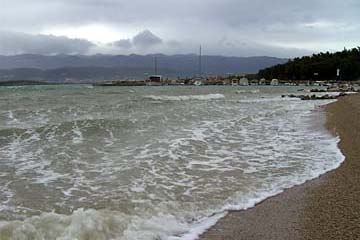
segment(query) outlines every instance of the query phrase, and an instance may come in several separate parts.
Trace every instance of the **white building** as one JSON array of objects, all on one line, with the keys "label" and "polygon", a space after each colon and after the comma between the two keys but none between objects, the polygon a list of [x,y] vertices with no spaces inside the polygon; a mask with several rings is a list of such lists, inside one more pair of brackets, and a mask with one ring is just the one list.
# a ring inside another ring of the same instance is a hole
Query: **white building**
[{"label": "white building", "polygon": [[259,85],[266,85],[266,80],[267,79],[263,78],[261,80],[260,78]]},{"label": "white building", "polygon": [[278,86],[279,84],[279,80],[277,79],[272,79],[272,80],[270,84],[270,85],[274,86]]},{"label": "white building", "polygon": [[249,82],[247,78],[241,78],[239,84],[239,85],[244,86],[248,86],[249,84]]},{"label": "white building", "polygon": [[231,84],[232,86],[236,86],[239,85],[239,79],[234,78],[234,79],[231,80]]}]

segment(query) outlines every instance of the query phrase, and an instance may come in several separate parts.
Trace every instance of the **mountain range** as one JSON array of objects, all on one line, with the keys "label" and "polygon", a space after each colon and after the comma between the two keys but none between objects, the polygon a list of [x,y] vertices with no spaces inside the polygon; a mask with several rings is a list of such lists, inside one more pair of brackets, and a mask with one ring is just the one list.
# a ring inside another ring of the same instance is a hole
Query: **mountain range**
[{"label": "mountain range", "polygon": [[[148,75],[154,74],[154,58],[157,62],[158,74],[171,78],[180,77],[191,77],[199,73],[199,56],[190,54],[188,55],[165,55],[161,54],[143,55],[104,55],[100,54],[96,55],[56,55],[50,56],[46,55],[26,54],[21,55],[5,56],[0,56],[0,81],[26,80],[30,80],[54,82],[90,82],[106,80],[115,80],[131,78],[136,79],[142,79]],[[287,62],[288,59],[269,57],[236,57],[214,56],[202,56],[202,73],[208,75],[222,75],[233,74],[256,73],[262,69]]]}]

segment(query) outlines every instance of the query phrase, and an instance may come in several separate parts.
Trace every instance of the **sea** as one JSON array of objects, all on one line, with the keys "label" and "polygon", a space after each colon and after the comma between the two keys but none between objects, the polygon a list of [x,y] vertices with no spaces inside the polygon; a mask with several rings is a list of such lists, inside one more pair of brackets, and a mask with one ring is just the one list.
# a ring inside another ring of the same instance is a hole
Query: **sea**
[{"label": "sea", "polygon": [[0,239],[65,240],[105,240],[109,239],[140,240],[193,240],[214,224],[230,210],[250,209],[257,203],[286,189],[305,182],[338,167],[345,158],[337,147],[339,139],[324,128],[325,114],[323,106],[335,100],[302,101],[294,98],[282,98],[283,94],[310,94],[307,87],[283,86],[174,86],[152,87],[94,87],[90,85],[50,85],[46,86],[26,86],[0,87]]}]

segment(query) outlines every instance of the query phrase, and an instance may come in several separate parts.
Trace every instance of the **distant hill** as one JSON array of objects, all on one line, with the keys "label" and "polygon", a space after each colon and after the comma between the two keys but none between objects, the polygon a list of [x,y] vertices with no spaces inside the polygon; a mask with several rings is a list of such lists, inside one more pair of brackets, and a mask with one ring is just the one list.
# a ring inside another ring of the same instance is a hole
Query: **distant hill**
[{"label": "distant hill", "polygon": [[[49,56],[30,54],[7,56],[0,56],[0,81],[11,80],[62,81],[93,81],[117,79],[130,78],[144,78],[144,73],[153,74],[154,70],[154,57],[157,57],[158,67],[158,72],[166,77],[186,77],[194,76],[198,71],[198,56],[194,55],[174,55],[170,56],[161,54],[145,55],[93,55],[89,56],[83,55],[63,55]],[[287,62],[289,59],[285,59],[270,57],[235,57],[213,56],[203,56],[202,61],[203,73],[210,75],[219,75],[249,73],[255,73],[261,69]]]},{"label": "distant hill", "polygon": [[[277,65],[260,70],[258,74],[259,77],[269,79],[276,78],[286,80],[336,80],[334,79],[343,80],[360,80],[360,47],[348,50],[346,49],[340,52],[330,53],[329,52],[316,54],[300,58],[296,58],[284,64]],[[341,70],[339,76],[337,76],[337,69]]]}]

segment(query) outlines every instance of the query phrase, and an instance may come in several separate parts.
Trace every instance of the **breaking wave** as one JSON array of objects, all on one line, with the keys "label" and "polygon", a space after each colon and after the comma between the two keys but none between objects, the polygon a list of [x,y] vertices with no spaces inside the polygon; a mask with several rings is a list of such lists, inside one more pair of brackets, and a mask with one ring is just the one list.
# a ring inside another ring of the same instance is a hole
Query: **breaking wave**
[{"label": "breaking wave", "polygon": [[[327,132],[322,125],[324,116],[318,107],[319,103],[284,99],[278,94],[263,93],[262,88],[259,95],[234,94],[234,88],[200,88],[194,89],[176,88],[137,89],[135,95],[126,88],[116,89],[122,94],[106,94],[114,90],[95,89],[88,94],[80,89],[73,92],[60,102],[55,94],[60,90],[42,93],[41,105],[32,104],[28,109],[23,107],[23,101],[14,95],[6,96],[13,105],[9,107],[1,102],[0,119],[4,124],[0,128],[0,220],[0,239],[69,240],[102,240],[113,239],[136,240],[192,240],[216,222],[230,210],[246,209],[267,198],[338,167],[345,158],[337,147],[338,139]],[[155,101],[143,101],[144,97],[158,102],[174,101],[170,104],[151,104]]]},{"label": "breaking wave", "polygon": [[222,94],[205,94],[203,95],[188,95],[176,96],[162,95],[158,96],[152,95],[146,96],[145,98],[153,100],[162,101],[178,101],[197,100],[203,100],[222,99],[226,97]]},{"label": "breaking wave", "polygon": [[259,89],[255,89],[253,90],[237,90],[236,93],[240,94],[247,93],[256,94],[260,92],[260,90]]}]

